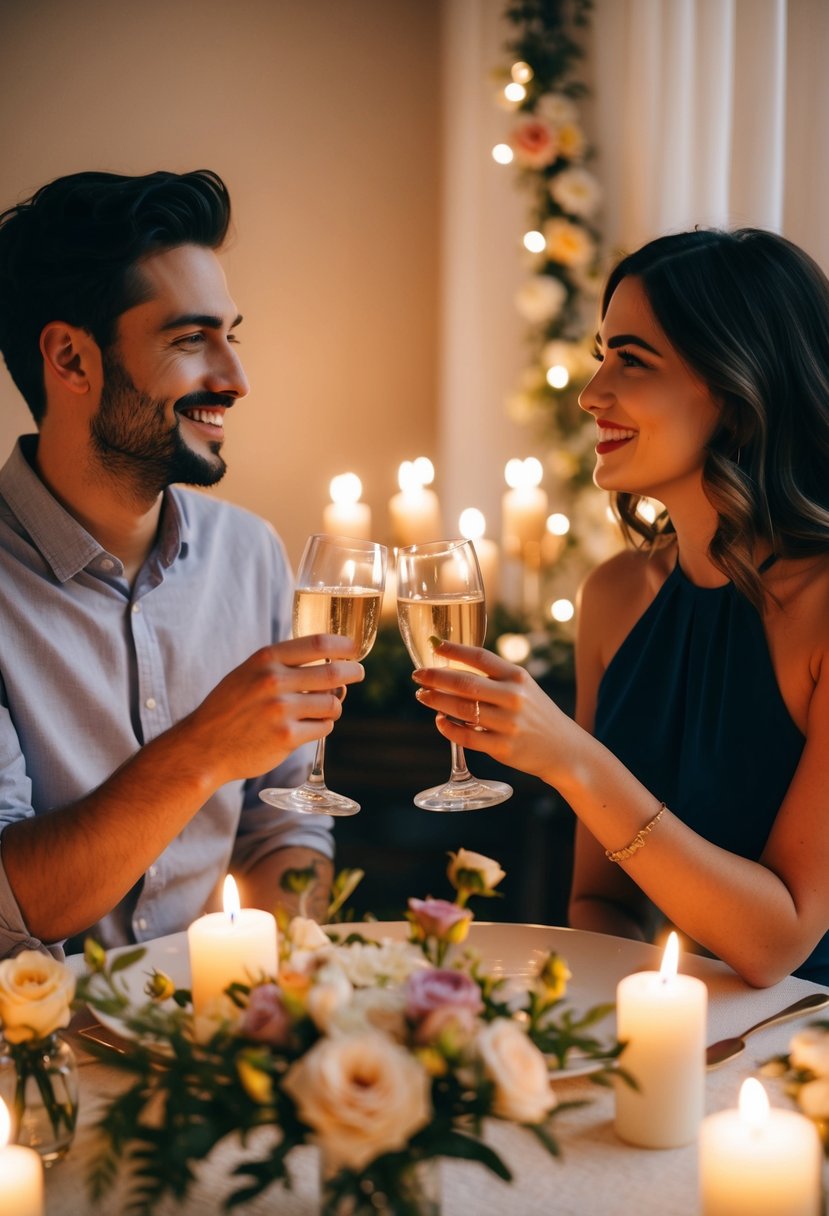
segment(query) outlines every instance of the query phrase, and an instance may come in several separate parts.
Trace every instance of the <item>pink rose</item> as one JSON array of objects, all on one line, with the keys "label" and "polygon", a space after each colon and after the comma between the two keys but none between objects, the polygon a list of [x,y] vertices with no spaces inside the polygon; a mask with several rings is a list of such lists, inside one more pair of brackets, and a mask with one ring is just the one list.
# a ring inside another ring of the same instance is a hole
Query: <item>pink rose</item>
[{"label": "pink rose", "polygon": [[483,1007],[479,986],[470,976],[460,971],[444,969],[430,969],[412,973],[407,982],[407,1016],[413,1020],[418,1020],[439,1009],[466,1010],[474,1014],[481,1012]]},{"label": "pink rose", "polygon": [[525,167],[540,169],[552,164],[558,156],[558,142],[553,128],[548,124],[535,118],[529,117],[519,123],[513,130],[510,141],[516,160],[519,164]]},{"label": "pink rose", "polygon": [[443,1006],[426,1014],[416,1027],[414,1038],[417,1045],[435,1046],[448,1057],[457,1056],[475,1037],[479,1024],[474,1011],[470,1008]]},{"label": "pink rose", "polygon": [[455,944],[462,942],[466,937],[473,913],[445,900],[435,899],[422,900],[411,897],[408,902],[409,917],[416,939],[420,941],[430,937]]},{"label": "pink rose", "polygon": [[240,1020],[238,1028],[241,1034],[252,1040],[277,1046],[283,1046],[288,1042],[291,1026],[291,1019],[284,1005],[280,989],[274,984],[264,984],[254,987],[251,992],[248,1005]]}]

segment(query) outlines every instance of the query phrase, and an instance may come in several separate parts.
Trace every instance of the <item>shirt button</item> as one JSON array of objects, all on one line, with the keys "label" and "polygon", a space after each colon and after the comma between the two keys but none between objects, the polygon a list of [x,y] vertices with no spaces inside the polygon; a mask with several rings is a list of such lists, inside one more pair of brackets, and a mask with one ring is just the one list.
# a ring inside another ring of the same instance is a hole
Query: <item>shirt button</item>
[{"label": "shirt button", "polygon": [[133,614],[137,614],[141,612],[141,606],[138,602],[132,605],[132,610]]},{"label": "shirt button", "polygon": [[154,710],[157,706],[157,702],[155,698],[151,697],[146,699],[145,704],[146,708],[150,710]]},{"label": "shirt button", "polygon": [[141,931],[146,930],[147,926],[146,918],[140,916],[137,921],[137,926]]},{"label": "shirt button", "polygon": [[100,563],[100,567],[102,570],[109,571],[113,569],[115,564],[113,560],[108,558],[103,558]]}]

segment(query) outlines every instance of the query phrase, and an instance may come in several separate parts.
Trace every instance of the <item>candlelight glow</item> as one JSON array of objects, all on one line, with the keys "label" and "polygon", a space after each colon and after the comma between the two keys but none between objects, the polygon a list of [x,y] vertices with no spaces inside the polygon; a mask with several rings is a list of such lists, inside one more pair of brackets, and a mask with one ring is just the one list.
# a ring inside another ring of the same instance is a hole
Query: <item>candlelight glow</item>
[{"label": "candlelight glow", "polygon": [[676,931],[671,931],[667,940],[660,969],[660,976],[664,982],[677,976],[678,968],[679,943]]},{"label": "candlelight glow", "polygon": [[532,69],[529,64],[524,61],[518,61],[513,63],[510,69],[510,74],[513,81],[522,84],[526,84],[533,79],[534,74]]},{"label": "candlelight glow", "polygon": [[556,364],[548,369],[546,373],[546,378],[549,385],[555,389],[562,389],[566,387],[569,382],[570,377],[568,369],[561,364]]},{"label": "candlelight glow", "polygon": [[235,921],[240,911],[240,902],[237,885],[232,875],[228,874],[225,879],[223,889],[223,908],[225,915],[229,918],[231,922]]},{"label": "candlelight glow", "polygon": [[542,252],[546,247],[546,239],[542,233],[536,230],[526,232],[523,238],[523,245],[529,252],[536,253]]},{"label": "candlelight glow", "polygon": [[331,499],[335,504],[354,504],[360,499],[363,487],[360,479],[356,474],[348,472],[334,477],[330,482],[329,491]]},{"label": "candlelight glow", "polygon": [[559,623],[566,623],[572,619],[575,611],[573,603],[568,599],[562,598],[554,601],[550,607],[550,614],[553,619]]},{"label": "candlelight glow", "polygon": [[525,99],[527,92],[523,84],[514,81],[505,86],[504,91],[504,95],[507,101],[513,104],[518,104]]},{"label": "candlelight glow", "polygon": [[569,532],[570,526],[569,518],[564,513],[553,513],[547,518],[546,525],[547,531],[556,536],[564,536]]},{"label": "candlelight glow", "polygon": [[498,164],[506,165],[511,163],[514,155],[510,145],[503,143],[499,143],[493,147],[491,155]]},{"label": "candlelight glow", "polygon": [[414,463],[410,461],[403,461],[399,467],[398,474],[398,482],[401,492],[408,495],[416,495],[422,488],[422,482]]},{"label": "candlelight glow", "polygon": [[534,487],[539,485],[543,476],[543,469],[541,463],[534,457],[529,457],[524,460],[514,458],[508,461],[505,467],[505,481],[513,489],[525,489]]},{"label": "candlelight glow", "polygon": [[429,485],[434,481],[435,473],[433,463],[427,458],[422,456],[416,458],[413,465],[416,474],[422,487]]},{"label": "candlelight glow", "polygon": [[528,638],[521,634],[507,633],[498,637],[496,641],[496,650],[506,661],[519,664],[525,661],[530,654],[531,646]]},{"label": "candlelight glow", "polygon": [[5,1102],[0,1098],[0,1148],[4,1148],[9,1144],[11,1126],[9,1113]]},{"label": "candlelight glow", "polygon": [[738,1104],[740,1121],[748,1127],[754,1130],[758,1130],[765,1125],[768,1119],[770,1106],[766,1091],[758,1079],[749,1077],[745,1080],[741,1087]]},{"label": "candlelight glow", "polygon": [[463,510],[459,518],[459,531],[464,538],[476,541],[485,535],[486,521],[481,511],[475,508],[468,508]]}]

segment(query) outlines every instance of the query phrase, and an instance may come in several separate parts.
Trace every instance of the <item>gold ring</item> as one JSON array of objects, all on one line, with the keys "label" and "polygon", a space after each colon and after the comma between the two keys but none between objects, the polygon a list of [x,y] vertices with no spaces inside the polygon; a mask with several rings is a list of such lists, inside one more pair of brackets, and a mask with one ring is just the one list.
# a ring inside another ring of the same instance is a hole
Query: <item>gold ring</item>
[{"label": "gold ring", "polygon": [[475,707],[474,718],[472,725],[472,728],[476,730],[480,729],[480,703],[476,700],[474,704]]}]

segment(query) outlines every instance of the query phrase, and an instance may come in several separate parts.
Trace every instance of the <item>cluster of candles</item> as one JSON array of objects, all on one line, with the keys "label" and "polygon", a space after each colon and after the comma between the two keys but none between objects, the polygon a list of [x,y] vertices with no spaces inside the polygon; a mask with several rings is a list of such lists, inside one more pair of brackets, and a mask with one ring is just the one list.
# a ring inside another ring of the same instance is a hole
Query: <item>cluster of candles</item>
[{"label": "cluster of candles", "polygon": [[[486,536],[486,519],[481,511],[471,506],[460,513],[456,532],[474,543],[488,600],[493,603],[499,599],[501,557],[519,560],[527,577],[536,580],[541,569],[552,566],[563,551],[570,526],[567,516],[559,512],[550,513],[548,495],[541,486],[543,467],[536,458],[511,459],[504,468],[507,487],[502,499],[502,544]],[[441,508],[436,492],[431,488],[435,474],[432,462],[424,457],[401,463],[398,473],[399,491],[389,500],[388,511],[392,546],[399,547],[445,538]],[[369,505],[361,501],[362,484],[357,474],[350,472],[333,477],[329,489],[331,500],[323,510],[323,531],[363,539],[372,539],[372,517]],[[570,601],[556,601],[548,607],[552,618],[567,622],[574,612]],[[394,613],[395,589],[387,586],[383,609],[384,616]],[[540,591],[532,580],[529,593],[525,582],[525,601],[529,595],[534,607]]]}]

